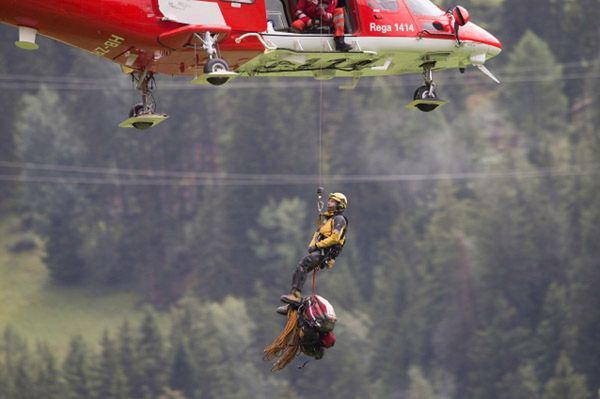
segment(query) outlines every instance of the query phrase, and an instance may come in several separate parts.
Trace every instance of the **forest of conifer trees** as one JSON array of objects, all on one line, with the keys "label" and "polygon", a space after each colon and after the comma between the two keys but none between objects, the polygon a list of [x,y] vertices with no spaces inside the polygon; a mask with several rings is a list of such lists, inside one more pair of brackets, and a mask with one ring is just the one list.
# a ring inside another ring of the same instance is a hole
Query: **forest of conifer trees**
[{"label": "forest of conifer trees", "polygon": [[[521,399],[600,399],[600,162],[600,57],[598,0],[559,1],[465,0],[462,4],[505,44],[503,53],[487,65],[504,83],[498,87],[474,70],[440,73],[436,80],[449,105],[431,114],[415,113],[403,108],[421,78],[416,76],[363,80],[353,92],[339,92],[336,83],[323,82],[323,165],[326,191],[342,191],[349,197],[347,246],[332,270],[318,274],[318,291],[336,307],[338,341],[323,359],[299,371],[294,364],[274,375],[261,352],[279,331],[283,319],[274,312],[280,294],[287,293],[295,263],[305,253],[316,215],[315,194],[317,183],[307,185],[305,177],[319,173],[318,131],[319,83],[311,80],[241,79],[221,88],[190,88],[183,80],[158,78],[157,101],[172,118],[148,132],[131,132],[116,128],[137,94],[116,66],[43,38],[38,52],[26,55],[13,47],[15,29],[0,26],[0,218],[17,217],[23,229],[42,238],[51,285],[107,291],[116,288],[134,291],[147,310],[141,322],[124,321],[119,330],[106,330],[99,342],[73,335],[66,353],[57,352],[46,342],[28,342],[12,325],[0,326],[0,399],[48,398],[141,399],[278,398]],[[222,175],[251,175],[251,185]]]}]

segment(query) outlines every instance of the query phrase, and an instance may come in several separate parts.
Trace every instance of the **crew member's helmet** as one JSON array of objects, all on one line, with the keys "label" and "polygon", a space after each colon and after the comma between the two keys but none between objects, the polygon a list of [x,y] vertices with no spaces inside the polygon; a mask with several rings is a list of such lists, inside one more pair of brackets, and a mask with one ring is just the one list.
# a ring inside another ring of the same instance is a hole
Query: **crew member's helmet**
[{"label": "crew member's helmet", "polygon": [[348,202],[346,197],[343,193],[337,192],[335,193],[331,193],[328,198],[334,200],[337,204],[337,210],[344,210],[347,208]]},{"label": "crew member's helmet", "polygon": [[324,298],[318,295],[311,295],[305,300],[301,309],[301,316],[306,323],[312,328],[322,333],[327,333],[333,330],[336,322],[336,315],[333,306]]}]

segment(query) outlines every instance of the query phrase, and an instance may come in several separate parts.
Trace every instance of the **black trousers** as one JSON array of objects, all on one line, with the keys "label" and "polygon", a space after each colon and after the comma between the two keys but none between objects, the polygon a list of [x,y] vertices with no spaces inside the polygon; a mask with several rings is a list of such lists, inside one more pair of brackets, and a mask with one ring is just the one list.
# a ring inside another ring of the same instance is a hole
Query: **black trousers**
[{"label": "black trousers", "polygon": [[317,267],[321,265],[325,258],[324,254],[321,254],[321,250],[310,253],[301,259],[297,266],[292,279],[292,288],[302,292],[302,288],[306,280],[307,274],[312,271]]}]

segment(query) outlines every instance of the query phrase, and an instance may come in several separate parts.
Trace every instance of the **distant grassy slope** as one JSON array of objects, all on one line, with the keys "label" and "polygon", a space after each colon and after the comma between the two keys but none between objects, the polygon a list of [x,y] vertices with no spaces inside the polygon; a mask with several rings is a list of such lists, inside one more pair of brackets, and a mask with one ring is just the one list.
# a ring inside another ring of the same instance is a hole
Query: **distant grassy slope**
[{"label": "distant grassy slope", "polygon": [[[135,324],[142,317],[143,311],[136,307],[136,297],[131,293],[119,291],[110,292],[80,288],[70,288],[58,287],[50,284],[47,270],[41,261],[43,250],[40,241],[29,233],[19,231],[17,218],[0,219],[0,332],[8,325],[12,326],[32,344],[36,341],[45,341],[60,352],[64,352],[71,337],[76,334],[82,334],[88,343],[97,344],[105,328],[114,333],[126,318]],[[31,238],[38,241],[38,248],[32,251],[18,254],[9,252],[8,248],[23,238]]]}]

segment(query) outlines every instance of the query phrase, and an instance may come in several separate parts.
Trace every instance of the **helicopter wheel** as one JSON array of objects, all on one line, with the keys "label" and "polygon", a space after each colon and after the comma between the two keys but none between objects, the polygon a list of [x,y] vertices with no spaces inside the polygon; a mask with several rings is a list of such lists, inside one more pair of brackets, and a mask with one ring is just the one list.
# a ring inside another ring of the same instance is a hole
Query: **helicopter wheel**
[{"label": "helicopter wheel", "polygon": [[130,110],[129,115],[130,119],[132,117],[137,117],[142,115],[153,114],[155,110],[155,106],[153,102],[148,102],[145,106],[144,103],[138,103],[133,106]]},{"label": "helicopter wheel", "polygon": [[[424,85],[417,88],[412,99],[417,100],[434,100],[437,98],[434,91],[430,90],[430,86]],[[418,104],[414,106],[416,106],[420,111],[425,112],[430,112],[437,108],[439,104]]]},{"label": "helicopter wheel", "polygon": [[130,118],[139,116],[142,112],[144,108],[144,105],[141,103],[137,103],[139,104],[135,104],[130,110],[129,115]]},{"label": "helicopter wheel", "polygon": [[[206,63],[204,67],[204,73],[208,74],[212,73],[216,73],[229,71],[229,67],[226,61],[222,59],[217,58],[213,58]],[[210,84],[218,86],[226,83],[230,79],[226,77],[210,77],[206,79]]]},{"label": "helicopter wheel", "polygon": [[435,92],[430,91],[430,86],[424,85],[416,89],[413,99],[417,100],[418,99],[435,99],[436,97]]}]

